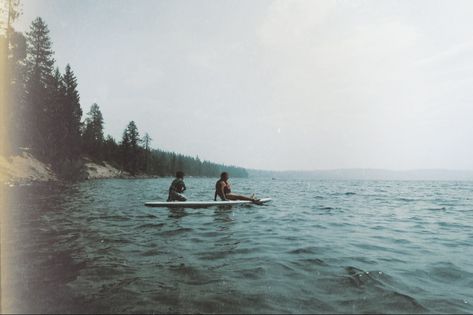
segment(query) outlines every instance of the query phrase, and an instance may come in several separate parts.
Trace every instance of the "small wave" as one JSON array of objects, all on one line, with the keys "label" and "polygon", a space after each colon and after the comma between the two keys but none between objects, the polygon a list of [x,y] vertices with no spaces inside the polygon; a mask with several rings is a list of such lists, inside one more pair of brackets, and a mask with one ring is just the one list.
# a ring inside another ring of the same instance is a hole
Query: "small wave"
[{"label": "small wave", "polygon": [[121,290],[125,287],[140,279],[136,277],[132,278],[126,279],[107,285],[103,285],[100,290],[101,293],[107,292],[108,294],[120,291]]},{"label": "small wave", "polygon": [[129,221],[130,219],[130,217],[118,215],[114,215],[110,216],[106,216],[92,217],[88,219],[88,221],[97,220],[106,220],[121,221],[121,222],[125,221]]},{"label": "small wave", "polygon": [[202,253],[199,255],[201,259],[206,260],[213,260],[225,258],[227,255],[228,257],[229,252],[225,251],[221,251],[217,252],[213,252],[207,253],[209,252]]},{"label": "small wave", "polygon": [[393,284],[394,281],[392,277],[381,271],[365,271],[352,266],[347,266],[349,267],[345,267],[345,270],[348,275],[348,279],[343,276],[341,277],[349,280],[347,281],[356,287],[359,287],[369,285],[369,286],[376,285],[382,287],[388,284]]},{"label": "small wave", "polygon": [[385,304],[387,309],[395,310],[398,312],[416,313],[425,312],[429,310],[422,305],[414,298],[406,294],[400,293],[396,291],[394,291],[383,294],[383,304]]},{"label": "small wave", "polygon": [[330,195],[337,196],[349,196],[356,195],[356,193],[354,192],[349,191],[347,192],[335,192],[330,194]]},{"label": "small wave", "polygon": [[[357,289],[362,289],[364,295],[371,291],[372,299],[376,301],[376,309],[393,310],[410,313],[424,312],[428,310],[413,297],[400,292],[396,289],[400,284],[396,282],[394,278],[381,271],[365,271],[349,265],[345,270],[349,276],[342,276],[341,278],[344,283]],[[366,305],[371,308],[374,303],[370,303]]]},{"label": "small wave", "polygon": [[156,249],[152,249],[147,251],[146,251],[141,254],[141,256],[147,257],[151,256],[155,256],[159,254],[160,252],[160,251]]},{"label": "small wave", "polygon": [[150,214],[147,214],[143,215],[139,215],[134,217],[136,218],[140,218],[151,219],[158,218],[158,216],[156,215]]},{"label": "small wave", "polygon": [[162,223],[146,223],[148,224],[144,224],[137,227],[138,229],[145,228],[160,228],[164,226],[166,224]]},{"label": "small wave", "polygon": [[458,281],[460,282],[466,279],[473,279],[473,274],[465,270],[450,262],[442,262],[433,265],[429,270],[429,276],[435,279],[439,280],[443,282],[454,282]]},{"label": "small wave", "polygon": [[100,240],[100,243],[111,244],[109,243],[116,244],[128,244],[132,243],[132,241],[128,239],[123,238],[120,238],[116,239],[104,239]]},{"label": "small wave", "polygon": [[310,258],[306,259],[302,259],[297,262],[303,265],[311,265],[324,266],[328,266],[328,264],[321,259],[315,258]]},{"label": "small wave", "polygon": [[244,278],[251,279],[253,280],[261,278],[265,273],[265,269],[262,267],[255,267],[257,268],[252,268],[240,270],[235,271]]},{"label": "small wave", "polygon": [[426,208],[426,210],[435,211],[445,211],[447,210],[446,207],[432,207],[430,208]]},{"label": "small wave", "polygon": [[318,252],[318,248],[316,247],[303,247],[305,248],[300,248],[293,250],[289,251],[289,254],[316,254]]},{"label": "small wave", "polygon": [[161,233],[159,233],[163,236],[173,236],[178,235],[183,233],[192,231],[192,229],[190,228],[178,228],[180,229],[165,231]]},{"label": "small wave", "polygon": [[182,263],[182,264],[175,266],[170,266],[170,270],[174,273],[180,278],[183,283],[194,285],[200,285],[209,284],[215,282],[219,280],[210,278],[207,272],[203,272],[198,269],[191,266],[188,266]]},{"label": "small wave", "polygon": [[409,202],[413,202],[418,200],[416,199],[404,197],[398,197],[400,198],[395,198],[396,201]]}]

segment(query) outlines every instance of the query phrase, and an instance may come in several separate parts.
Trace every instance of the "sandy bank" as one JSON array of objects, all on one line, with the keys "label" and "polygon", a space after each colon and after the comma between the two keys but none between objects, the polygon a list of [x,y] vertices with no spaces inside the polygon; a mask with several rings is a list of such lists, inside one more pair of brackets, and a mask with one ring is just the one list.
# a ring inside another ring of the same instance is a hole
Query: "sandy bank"
[{"label": "sandy bank", "polygon": [[37,181],[54,181],[58,179],[49,166],[37,159],[27,152],[23,152],[22,154],[9,157],[0,156],[0,183],[15,184]]},{"label": "sandy bank", "polygon": [[[18,155],[8,157],[0,156],[0,183],[12,185],[24,184],[34,182],[57,181],[59,180],[59,176],[57,176],[50,166],[40,161],[28,152],[24,152]],[[131,176],[128,172],[118,169],[107,162],[97,163],[84,156],[83,161],[83,176],[80,178],[87,180],[114,178],[148,178],[152,176],[142,174],[142,175]]]},{"label": "sandy bank", "polygon": [[129,177],[129,174],[126,172],[116,168],[106,162],[99,164],[91,161],[85,158],[85,163],[86,179],[97,179],[114,178],[118,178]]}]

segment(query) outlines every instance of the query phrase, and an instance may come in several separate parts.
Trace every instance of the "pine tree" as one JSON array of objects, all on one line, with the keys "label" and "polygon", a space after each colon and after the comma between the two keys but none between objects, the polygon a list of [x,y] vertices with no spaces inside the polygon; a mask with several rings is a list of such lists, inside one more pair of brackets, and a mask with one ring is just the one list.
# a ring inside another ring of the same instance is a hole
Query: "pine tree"
[{"label": "pine tree", "polygon": [[39,83],[43,89],[47,87],[53,72],[53,68],[55,61],[53,57],[54,53],[52,49],[52,44],[49,35],[49,29],[40,16],[32,22],[29,33],[27,31],[27,45],[28,43],[27,52],[27,62],[29,73],[29,80],[37,80],[33,83]]},{"label": "pine tree", "polygon": [[118,145],[115,140],[112,136],[108,135],[105,140],[103,147],[103,159],[106,161],[119,165],[120,158],[119,153],[119,149]]},{"label": "pine tree", "polygon": [[172,152],[171,155],[170,160],[170,164],[169,175],[174,174],[177,170],[177,158],[176,153]]},{"label": "pine tree", "polygon": [[47,90],[48,94],[48,120],[53,123],[43,132],[48,132],[42,136],[45,136],[48,140],[50,139],[54,141],[49,141],[47,156],[54,164],[65,157],[65,153],[64,152],[67,146],[66,139],[66,130],[67,128],[66,123],[63,118],[64,107],[63,106],[65,95],[65,87],[63,83],[61,74],[58,68],[56,68],[50,82]]},{"label": "pine tree", "polygon": [[150,137],[148,133],[145,133],[144,138],[143,136],[144,152],[144,156],[145,154],[144,161],[144,168],[145,172],[149,172],[150,170],[150,146],[152,138]]},{"label": "pine tree", "polygon": [[102,146],[104,142],[103,127],[103,117],[98,104],[94,103],[91,107],[86,119],[83,134],[83,151],[91,157],[97,159],[102,159]]},{"label": "pine tree", "polygon": [[134,176],[140,169],[140,146],[141,138],[140,140],[138,129],[134,121],[131,121],[128,125],[123,134],[121,145],[123,157],[123,167]]},{"label": "pine tree", "polygon": [[47,88],[54,84],[53,69],[54,62],[53,53],[49,36],[49,31],[47,26],[39,16],[31,24],[30,30],[27,34],[27,56],[26,61],[27,69],[26,88],[27,118],[31,124],[28,142],[37,153],[43,158],[47,159],[50,145],[55,139],[50,138],[51,133],[50,129],[56,122],[51,119],[52,108],[50,95]]},{"label": "pine tree", "polygon": [[77,80],[69,64],[67,64],[62,81],[64,88],[64,100],[62,114],[62,120],[64,121],[65,143],[67,149],[65,153],[66,157],[71,158],[79,155],[81,148],[81,135],[80,131],[81,125],[82,110],[80,106],[80,97],[77,88]]}]

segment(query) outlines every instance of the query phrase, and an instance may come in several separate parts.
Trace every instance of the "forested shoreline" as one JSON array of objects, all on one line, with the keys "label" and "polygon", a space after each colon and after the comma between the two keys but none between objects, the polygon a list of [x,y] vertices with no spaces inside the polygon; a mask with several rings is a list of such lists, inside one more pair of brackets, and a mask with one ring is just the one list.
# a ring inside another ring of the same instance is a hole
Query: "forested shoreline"
[{"label": "forested shoreline", "polygon": [[104,161],[133,175],[170,176],[180,169],[190,176],[218,176],[221,171],[226,170],[236,177],[248,177],[244,168],[202,161],[198,158],[161,150],[151,147],[152,139],[148,133],[141,135],[135,121],[130,121],[124,130],[122,137],[118,141],[109,135],[104,135],[104,118],[97,103],[92,104],[84,119],[78,88],[78,80],[69,63],[62,72],[55,64],[54,54],[47,24],[40,16],[32,22],[29,31],[24,34],[13,29],[12,23],[18,16],[18,0],[8,8],[8,23],[2,26],[3,32],[0,36],[2,47],[7,52],[6,91],[7,106],[3,109],[8,130],[8,147],[4,149],[6,155],[11,155],[26,150],[42,161],[49,164],[61,179],[80,179],[84,165],[84,157],[99,163]]}]

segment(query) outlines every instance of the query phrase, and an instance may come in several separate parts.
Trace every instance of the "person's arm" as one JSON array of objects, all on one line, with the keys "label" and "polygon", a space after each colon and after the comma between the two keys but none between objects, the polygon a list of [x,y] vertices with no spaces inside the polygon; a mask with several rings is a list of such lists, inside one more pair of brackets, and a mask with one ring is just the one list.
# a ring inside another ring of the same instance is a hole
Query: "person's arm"
[{"label": "person's arm", "polygon": [[218,190],[218,194],[223,201],[226,201],[227,199],[225,193],[224,186],[225,188],[225,183],[221,182]]},{"label": "person's arm", "polygon": [[182,188],[181,192],[184,192],[186,190],[186,186],[183,180],[182,182]]}]

